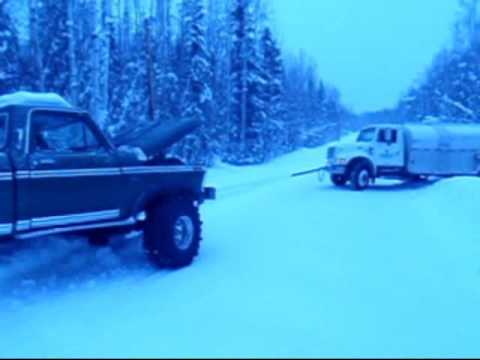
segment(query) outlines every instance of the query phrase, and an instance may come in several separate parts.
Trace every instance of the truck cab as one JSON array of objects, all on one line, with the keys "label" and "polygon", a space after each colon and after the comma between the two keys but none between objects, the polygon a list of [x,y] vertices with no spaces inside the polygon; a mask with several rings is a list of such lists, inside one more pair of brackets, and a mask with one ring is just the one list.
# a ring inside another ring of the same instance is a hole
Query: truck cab
[{"label": "truck cab", "polygon": [[379,125],[364,128],[358,135],[354,142],[339,143],[329,148],[327,157],[328,167],[331,174],[331,179],[335,185],[344,186],[349,180],[355,189],[360,190],[366,188],[376,177],[383,176],[399,176],[403,173],[406,164],[405,149],[405,139],[403,127],[398,125]]}]

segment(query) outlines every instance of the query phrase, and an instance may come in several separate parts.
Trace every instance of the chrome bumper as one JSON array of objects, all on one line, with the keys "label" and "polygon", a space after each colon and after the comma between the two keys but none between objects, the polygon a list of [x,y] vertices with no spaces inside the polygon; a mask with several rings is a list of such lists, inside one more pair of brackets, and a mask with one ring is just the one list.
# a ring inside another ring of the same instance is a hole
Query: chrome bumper
[{"label": "chrome bumper", "polygon": [[346,166],[342,165],[332,165],[328,167],[328,172],[335,175],[341,175],[345,174],[346,170]]}]

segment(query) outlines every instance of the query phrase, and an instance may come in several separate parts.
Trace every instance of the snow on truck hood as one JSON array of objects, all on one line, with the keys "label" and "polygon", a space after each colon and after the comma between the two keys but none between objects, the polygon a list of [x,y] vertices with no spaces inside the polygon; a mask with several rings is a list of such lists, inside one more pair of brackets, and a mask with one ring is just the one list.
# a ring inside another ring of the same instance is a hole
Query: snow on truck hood
[{"label": "snow on truck hood", "polygon": [[360,153],[368,152],[370,145],[369,143],[353,142],[345,142],[341,143],[338,143],[334,146],[332,146],[332,150],[333,148],[336,156],[349,153]]},{"label": "snow on truck hood", "polygon": [[339,147],[348,146],[354,144],[360,144],[362,143],[357,143],[358,134],[360,134],[357,132],[353,132],[344,136],[340,139],[336,141],[331,142],[325,146],[328,148],[329,147]]},{"label": "snow on truck hood", "polygon": [[56,107],[67,108],[72,109],[73,107],[69,102],[59,95],[54,93],[35,93],[29,92],[22,91],[6,95],[0,96],[0,108],[10,106],[33,106],[52,107]]}]

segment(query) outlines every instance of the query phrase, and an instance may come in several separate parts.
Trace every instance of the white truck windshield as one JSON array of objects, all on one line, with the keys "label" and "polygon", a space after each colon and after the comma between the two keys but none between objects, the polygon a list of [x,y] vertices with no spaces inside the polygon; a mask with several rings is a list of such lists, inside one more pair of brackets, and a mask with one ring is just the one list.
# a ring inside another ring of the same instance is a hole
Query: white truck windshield
[{"label": "white truck windshield", "polygon": [[376,132],[376,129],[374,128],[369,128],[371,129],[366,129],[360,132],[360,133],[357,139],[357,142],[371,142],[374,140]]}]

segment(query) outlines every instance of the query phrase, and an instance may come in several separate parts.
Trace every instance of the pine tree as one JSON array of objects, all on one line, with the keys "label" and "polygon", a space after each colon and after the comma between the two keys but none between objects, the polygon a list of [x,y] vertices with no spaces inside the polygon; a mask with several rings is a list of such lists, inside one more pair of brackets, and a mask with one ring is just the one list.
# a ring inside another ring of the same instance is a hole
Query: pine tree
[{"label": "pine tree", "polygon": [[109,91],[108,98],[109,128],[118,130],[123,127],[125,127],[125,124],[121,123],[122,113],[122,109],[121,109],[126,87],[125,80],[122,75],[124,71],[124,67],[125,59],[124,54],[122,51],[120,40],[121,39],[120,32],[120,28],[118,24],[111,23],[109,34],[110,38],[109,43],[110,48],[109,51],[110,55],[109,60],[109,74],[108,79],[109,83],[108,88]]},{"label": "pine tree", "polygon": [[399,113],[409,120],[422,121],[426,120],[431,121],[465,122],[480,121],[480,96],[478,92],[480,85],[480,64],[478,60],[480,56],[480,44],[479,37],[480,31],[479,10],[480,0],[459,0],[460,10],[459,17],[455,29],[455,49],[444,49],[437,55],[422,80],[415,83],[399,103],[398,108]]},{"label": "pine tree", "polygon": [[232,38],[230,29],[231,19],[232,0],[208,0],[207,35],[207,44],[212,66],[212,78],[211,82],[212,98],[210,141],[211,146],[217,157],[222,157],[229,142],[230,118],[230,103],[231,99],[230,92],[231,85],[230,68],[230,62],[231,42]]},{"label": "pine tree", "polygon": [[69,2],[66,3],[58,0],[37,0],[36,5],[31,16],[35,17],[34,27],[30,30],[35,32],[34,37],[36,40],[35,49],[36,53],[34,55],[37,60],[37,72],[40,76],[37,80],[37,88],[41,91],[56,92],[62,95],[67,95],[70,82],[70,67],[68,54],[69,48],[68,10]]},{"label": "pine tree", "polygon": [[477,60],[480,53],[479,43],[466,49],[451,51],[443,51],[436,57],[422,82],[412,87],[399,103],[399,110],[402,115],[410,120],[415,120],[419,121],[430,120],[456,122],[467,122],[478,121],[480,116],[480,96],[477,90],[480,86],[480,65]]},{"label": "pine tree", "polygon": [[96,39],[95,4],[93,1],[76,1],[75,8],[75,12],[72,17],[74,18],[74,23],[69,25],[73,27],[73,42],[75,45],[74,51],[75,65],[71,66],[76,68],[76,74],[71,73],[71,84],[75,84],[76,89],[70,89],[73,98],[71,99],[77,106],[87,109],[95,114],[95,108],[96,104],[95,99],[95,91],[94,87],[96,83],[95,79],[96,75],[95,69],[96,63],[95,58],[96,54],[93,50]]},{"label": "pine tree", "polygon": [[458,0],[459,5],[458,18],[455,27],[454,37],[455,41],[455,45],[457,49],[465,49],[473,45],[479,41],[480,28],[479,24],[480,2],[479,0]]},{"label": "pine tree", "polygon": [[165,64],[171,54],[171,39],[172,35],[171,26],[171,0],[155,0],[156,8],[154,14],[155,21],[156,27],[155,35],[158,40],[156,41],[158,58],[160,63]]},{"label": "pine tree", "polygon": [[206,45],[205,38],[206,33],[205,22],[205,9],[202,0],[184,0],[184,17],[185,25],[183,39],[184,56],[183,61],[186,72],[185,103],[184,116],[189,117],[196,117],[206,122],[206,111],[205,106],[211,98],[211,92],[209,84],[211,77],[211,68],[210,59]]},{"label": "pine tree", "polygon": [[264,128],[266,116],[262,94],[264,83],[260,67],[256,41],[256,30],[250,0],[236,0],[234,10],[232,14],[233,42],[231,54],[232,107],[231,114],[232,125],[231,134],[231,145],[227,160],[232,162],[249,163],[259,163],[265,161],[264,140]]},{"label": "pine tree", "polygon": [[19,47],[19,43],[17,31],[7,10],[7,0],[0,0],[0,95],[17,90],[20,84],[20,70]]},{"label": "pine tree", "polygon": [[265,144],[266,155],[270,157],[276,156],[284,152],[284,148],[286,140],[286,130],[283,117],[285,112],[284,101],[284,69],[281,51],[277,44],[269,27],[266,27],[261,38],[261,47],[263,59],[262,64],[263,75],[265,83],[263,91],[263,98],[265,103],[266,115],[267,119],[266,122],[265,137],[269,140]]},{"label": "pine tree", "polygon": [[192,118],[201,121],[202,125],[198,131],[187,137],[179,147],[182,151],[182,157],[189,162],[208,164],[211,162],[213,152],[208,140],[211,129],[211,105],[212,95],[210,85],[212,74],[212,67],[206,43],[206,11],[203,0],[184,0],[181,4],[181,42],[179,50],[179,75],[183,89],[181,118]]},{"label": "pine tree", "polygon": [[126,123],[129,128],[134,127],[151,119],[149,116],[150,96],[149,91],[148,67],[147,63],[148,53],[148,45],[146,41],[145,27],[140,29],[134,34],[132,46],[127,51],[126,65],[122,73],[121,83],[126,85],[123,95],[123,100],[120,109],[123,111],[120,117],[120,121]]},{"label": "pine tree", "polygon": [[314,109],[317,101],[316,96],[316,88],[315,86],[318,81],[318,76],[313,62],[303,52],[289,61],[287,65],[286,78],[286,97],[288,118],[287,123],[288,137],[287,150],[291,151],[295,150],[304,145],[309,136],[310,130],[315,126],[314,121],[322,115],[320,113],[316,114]]}]

